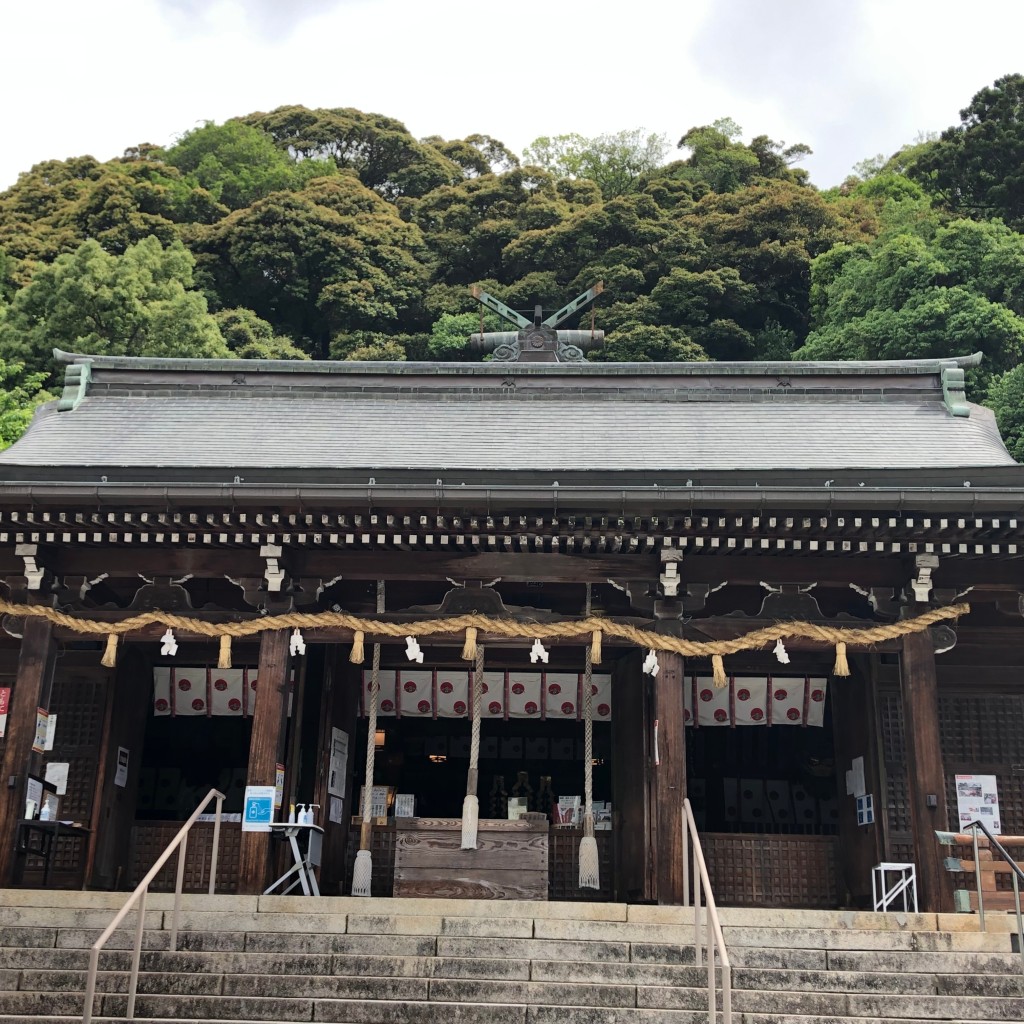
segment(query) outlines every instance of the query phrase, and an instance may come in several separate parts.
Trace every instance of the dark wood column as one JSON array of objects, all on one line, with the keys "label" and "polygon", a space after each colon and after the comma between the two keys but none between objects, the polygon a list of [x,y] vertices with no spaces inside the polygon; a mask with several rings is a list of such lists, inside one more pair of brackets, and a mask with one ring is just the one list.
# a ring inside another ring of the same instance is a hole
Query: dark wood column
[{"label": "dark wood column", "polygon": [[[97,888],[117,889],[129,878],[129,853],[137,800],[147,719],[151,706],[153,669],[151,661],[136,644],[124,644],[117,660],[116,670],[109,690],[92,816],[93,829],[86,875],[90,885]],[[116,784],[117,757],[120,746],[129,750],[127,781],[123,787]]]},{"label": "dark wood column", "polygon": [[635,652],[617,659],[612,670],[612,705],[614,710],[611,723],[613,832],[615,870],[614,897],[617,902],[645,902],[654,899],[656,894],[651,867],[651,836],[650,779],[653,772],[650,679],[641,672],[642,654]]},{"label": "dark wood column", "polygon": [[930,635],[926,632],[904,636],[901,660],[901,689],[914,859],[916,866],[920,910],[927,912],[952,911],[952,887],[942,862],[942,853],[934,834],[935,829],[946,830],[948,826],[945,776],[940,739],[935,657]]},{"label": "dark wood column", "polygon": [[[289,657],[289,632],[285,630],[267,630],[260,634],[261,639],[255,701],[246,785],[274,785],[276,780],[276,766],[282,759],[287,713]],[[239,894],[260,894],[271,880],[268,876],[271,857],[269,834],[260,832],[242,832],[241,840],[238,890]]]},{"label": "dark wood column", "polygon": [[662,651],[658,656],[660,670],[653,683],[652,714],[657,723],[657,746],[658,762],[653,768],[652,791],[653,829],[651,835],[657,903],[662,904],[681,904],[683,900],[682,804],[686,794],[685,729],[684,706],[684,665],[682,656]]},{"label": "dark wood column", "polygon": [[32,751],[36,727],[37,707],[49,708],[56,648],[50,622],[37,618],[27,618],[25,624],[16,680],[12,690],[0,780],[0,887],[12,885],[18,822],[24,817],[27,774],[41,775],[42,756]]},{"label": "dark wood column", "polygon": [[[363,666],[348,664],[347,650],[343,645],[335,644],[327,648],[323,672],[323,686],[320,707],[320,727],[317,748],[315,800],[320,806],[318,821],[324,829],[323,859],[320,877],[320,890],[326,895],[341,895],[345,884],[346,847],[349,841],[349,822],[356,809],[353,802],[353,766],[361,755],[356,746],[357,713]],[[342,802],[342,822],[332,822],[329,818],[331,796],[329,775],[332,734],[335,727],[348,734],[349,755],[344,778],[340,780],[343,793]],[[358,839],[358,829],[352,834]]]},{"label": "dark wood column", "polygon": [[[883,858],[882,827],[885,816],[884,799],[879,772],[877,717],[875,713],[873,663],[878,655],[853,656],[850,660],[853,674],[849,678],[833,677],[829,682],[829,697],[831,701],[837,789],[840,812],[838,858],[843,880],[839,894],[843,904],[867,909],[871,908],[871,871]],[[863,757],[867,793],[874,795],[876,822],[867,826],[857,824],[856,798],[846,793],[846,774],[857,757]]]}]

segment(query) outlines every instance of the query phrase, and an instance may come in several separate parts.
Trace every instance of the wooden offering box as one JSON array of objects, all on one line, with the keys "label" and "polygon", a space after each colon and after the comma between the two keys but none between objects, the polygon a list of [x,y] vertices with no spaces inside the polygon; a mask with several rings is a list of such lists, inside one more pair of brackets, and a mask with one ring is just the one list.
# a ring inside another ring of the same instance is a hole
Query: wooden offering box
[{"label": "wooden offering box", "polygon": [[395,866],[393,896],[398,897],[547,900],[548,895],[548,823],[524,820],[484,819],[479,822],[477,850],[461,850],[461,819],[412,818],[396,820]]}]

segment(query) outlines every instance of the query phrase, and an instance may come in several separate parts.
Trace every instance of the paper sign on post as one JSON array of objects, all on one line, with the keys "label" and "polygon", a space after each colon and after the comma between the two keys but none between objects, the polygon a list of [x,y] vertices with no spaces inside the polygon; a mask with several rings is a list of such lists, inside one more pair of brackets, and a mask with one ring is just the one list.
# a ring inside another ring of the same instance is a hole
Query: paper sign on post
[{"label": "paper sign on post", "polygon": [[42,708],[37,708],[37,715],[34,739],[31,750],[35,753],[43,753],[45,749],[49,715],[46,709]]},{"label": "paper sign on post", "polygon": [[269,832],[272,820],[275,794],[275,786],[247,786],[245,790],[244,807],[242,818],[242,831],[253,832]]},{"label": "paper sign on post", "polygon": [[129,750],[119,745],[117,757],[117,765],[114,780],[115,785],[122,788],[126,788],[128,774]]},{"label": "paper sign on post", "polygon": [[7,719],[10,702],[11,687],[0,687],[0,738],[5,735]]},{"label": "paper sign on post", "polygon": [[349,738],[347,733],[336,728],[332,728],[332,734],[330,754],[328,782],[328,794],[340,798],[344,796],[344,790],[347,767]]},{"label": "paper sign on post", "polygon": [[283,798],[285,779],[285,765],[277,762],[275,773],[274,800],[274,809],[276,810],[281,808],[283,804]]},{"label": "paper sign on post", "polygon": [[1001,826],[996,775],[986,775],[964,774],[955,776],[959,823],[961,830],[974,821],[981,820],[993,834],[1000,834]]},{"label": "paper sign on post", "polygon": [[52,751],[54,746],[57,721],[57,716],[55,712],[48,715],[46,733],[44,741],[44,751]]}]

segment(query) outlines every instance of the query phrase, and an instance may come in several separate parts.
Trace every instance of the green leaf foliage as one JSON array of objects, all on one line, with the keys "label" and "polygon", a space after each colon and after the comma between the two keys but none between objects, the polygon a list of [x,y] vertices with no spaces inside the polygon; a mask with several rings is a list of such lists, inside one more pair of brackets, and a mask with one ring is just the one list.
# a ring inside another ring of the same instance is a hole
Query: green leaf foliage
[{"label": "green leaf foliage", "polygon": [[948,128],[915,159],[907,172],[950,209],[960,214],[986,219],[998,216],[1015,228],[1024,227],[1024,74],[1010,74],[1000,78],[991,86],[981,89],[960,113],[960,124]]},{"label": "green leaf foliage", "polygon": [[21,363],[32,373],[51,373],[53,348],[90,353],[168,357],[225,357],[229,353],[213,317],[208,312],[205,296],[192,288],[194,259],[179,240],[166,247],[154,236],[130,246],[122,256],[107,253],[95,240],[83,243],[75,252],[62,255],[51,264],[38,269],[29,284],[17,292],[0,326],[0,358]]},{"label": "green leaf foliage", "polygon": [[309,354],[326,359],[334,333],[398,327],[401,316],[418,302],[426,283],[425,252],[419,228],[403,221],[393,207],[348,173],[314,180],[300,192],[276,192],[228,216],[201,234],[195,243],[203,280],[225,305],[249,308]]},{"label": "green leaf foliage", "polygon": [[338,172],[334,161],[310,159],[297,164],[277,146],[269,135],[255,127],[238,121],[229,121],[221,126],[210,122],[185,134],[162,155],[165,161],[230,209],[242,208],[275,191],[301,187],[313,177],[320,177]]},{"label": "green leaf foliage", "polygon": [[22,364],[0,360],[0,449],[8,447],[24,433],[37,407],[44,402],[54,397],[42,388],[46,374],[26,372]]}]

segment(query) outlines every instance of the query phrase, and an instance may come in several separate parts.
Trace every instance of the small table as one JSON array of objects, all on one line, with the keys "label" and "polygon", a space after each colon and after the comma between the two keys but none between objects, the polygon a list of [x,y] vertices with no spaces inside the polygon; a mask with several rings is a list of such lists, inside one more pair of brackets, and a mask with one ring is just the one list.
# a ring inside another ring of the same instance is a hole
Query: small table
[{"label": "small table", "polygon": [[36,819],[26,819],[19,822],[16,843],[16,853],[20,859],[19,884],[23,883],[25,867],[25,862],[29,856],[39,857],[43,862],[42,886],[47,887],[49,883],[53,856],[56,848],[57,840],[62,836],[75,836],[87,839],[92,832],[88,828],[59,820],[43,821]]},{"label": "small table", "polygon": [[[916,887],[916,868],[913,863],[895,862],[883,862],[872,868],[872,888],[874,911],[886,911],[897,898],[902,897],[903,912],[910,912],[910,903],[912,899],[914,913],[918,913],[918,903]],[[891,874],[896,877],[890,886],[888,879]]]},{"label": "small table", "polygon": [[[320,866],[322,844],[323,828],[314,824],[302,824],[282,822],[275,822],[270,825],[271,833],[288,841],[292,854],[294,863],[286,872],[266,889],[264,894],[271,894],[291,878],[291,883],[279,891],[279,895],[287,894],[297,886],[301,886],[304,895],[321,896],[313,868]],[[304,854],[301,849],[299,839],[304,834],[306,839]]]}]

